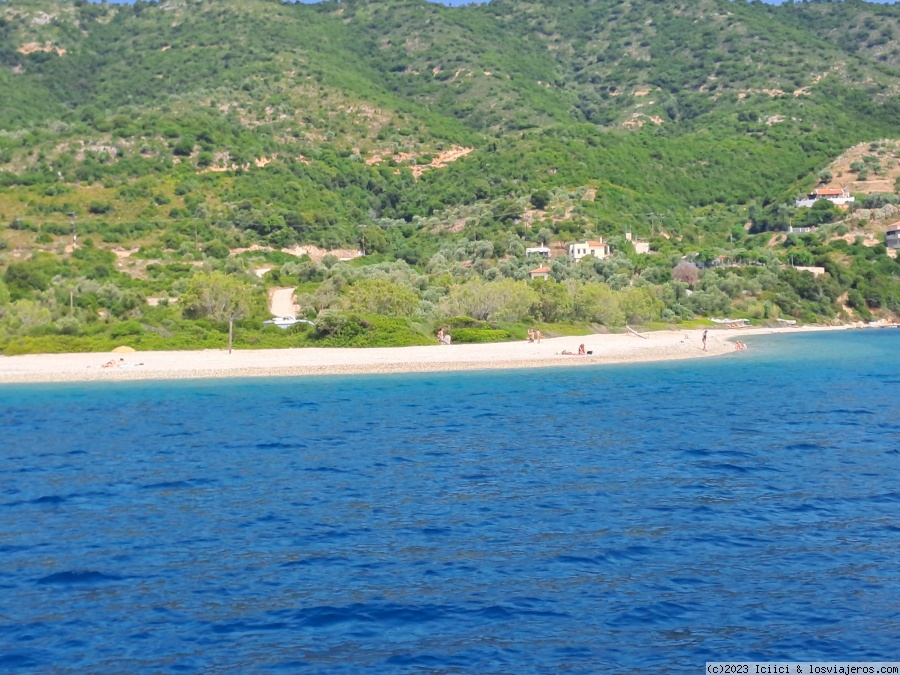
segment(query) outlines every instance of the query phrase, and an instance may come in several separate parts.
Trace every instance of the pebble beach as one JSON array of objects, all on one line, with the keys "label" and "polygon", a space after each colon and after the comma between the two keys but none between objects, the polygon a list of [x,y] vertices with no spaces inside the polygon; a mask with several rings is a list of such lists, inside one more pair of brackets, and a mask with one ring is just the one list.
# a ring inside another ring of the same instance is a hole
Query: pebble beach
[{"label": "pebble beach", "polygon": [[[702,347],[702,330],[652,332],[643,334],[597,334],[543,339],[540,343],[527,341],[481,344],[464,344],[379,348],[311,348],[252,350],[157,351],[120,354],[97,353],[37,354],[0,357],[0,383],[108,381],[251,377],[298,376],[533,368],[664,361],[708,357],[733,352],[735,339],[756,335],[841,329],[846,327],[806,327],[727,329],[709,330],[706,352]],[[588,354],[581,356],[562,353],[576,352],[582,342]],[[115,366],[103,367],[114,360]]]}]

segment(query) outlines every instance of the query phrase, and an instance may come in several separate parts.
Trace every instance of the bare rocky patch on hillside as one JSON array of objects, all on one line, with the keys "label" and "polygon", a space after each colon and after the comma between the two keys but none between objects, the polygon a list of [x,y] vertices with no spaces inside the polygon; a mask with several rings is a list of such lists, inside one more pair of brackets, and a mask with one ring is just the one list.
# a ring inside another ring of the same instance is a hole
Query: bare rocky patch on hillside
[{"label": "bare rocky patch on hillside", "polygon": [[61,57],[66,54],[66,49],[56,46],[49,42],[42,44],[35,42],[30,42],[22,45],[17,49],[18,52],[26,55],[37,52],[43,52],[47,53],[54,52]]},{"label": "bare rocky patch on hillside", "polygon": [[[862,194],[893,193],[895,181],[900,177],[900,139],[883,139],[882,140],[857,144],[835,159],[826,169],[832,176],[831,180],[824,183],[819,187],[846,188],[852,193]],[[860,165],[865,170],[864,179],[860,181]]]},{"label": "bare rocky patch on hillside", "polygon": [[[441,168],[452,162],[456,161],[472,152],[475,149],[471,147],[453,146],[449,149],[441,151],[426,164],[415,164],[410,167],[414,177],[418,178],[427,170]],[[400,164],[416,161],[426,153],[400,152],[389,156],[393,161]],[[376,165],[385,161],[385,157],[380,154],[375,154],[364,161],[369,165]]]}]

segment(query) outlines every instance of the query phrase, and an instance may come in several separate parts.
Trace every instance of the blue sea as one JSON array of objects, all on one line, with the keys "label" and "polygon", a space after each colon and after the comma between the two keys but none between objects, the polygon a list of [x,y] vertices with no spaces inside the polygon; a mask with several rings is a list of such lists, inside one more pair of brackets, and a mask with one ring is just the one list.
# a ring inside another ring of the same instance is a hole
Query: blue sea
[{"label": "blue sea", "polygon": [[900,329],[757,337],[746,351],[715,358],[662,364],[436,374],[0,386],[0,672],[57,673],[601,673],[699,673],[707,660],[900,660]]}]

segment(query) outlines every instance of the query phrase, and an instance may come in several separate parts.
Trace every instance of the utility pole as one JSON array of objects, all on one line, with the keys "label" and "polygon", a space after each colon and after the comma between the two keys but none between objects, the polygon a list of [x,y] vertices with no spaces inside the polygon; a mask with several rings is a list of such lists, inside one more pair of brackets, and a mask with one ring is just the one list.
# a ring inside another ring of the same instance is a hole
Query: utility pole
[{"label": "utility pole", "polygon": [[76,226],[77,220],[77,216],[75,212],[71,212],[67,215],[69,215],[71,219],[73,238],[73,249],[77,248],[77,231]]}]

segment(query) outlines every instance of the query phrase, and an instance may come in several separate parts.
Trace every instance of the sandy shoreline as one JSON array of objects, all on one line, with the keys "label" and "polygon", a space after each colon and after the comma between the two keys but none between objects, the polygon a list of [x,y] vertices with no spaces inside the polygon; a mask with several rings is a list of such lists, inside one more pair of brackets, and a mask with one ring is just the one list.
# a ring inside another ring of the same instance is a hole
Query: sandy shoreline
[{"label": "sandy shoreline", "polygon": [[[709,330],[708,351],[702,351],[702,330],[653,332],[646,334],[646,339],[628,334],[603,334],[545,339],[540,343],[515,342],[466,345],[377,348],[307,348],[234,351],[231,355],[225,350],[135,352],[130,354],[91,353],[43,354],[0,357],[0,383],[70,382],[327,375],[397,373],[552,367],[622,363],[654,362],[716,356],[734,351],[734,339],[745,336],[845,329],[850,326],[830,327],[817,326],[794,328],[760,328]],[[564,350],[576,351],[582,341],[593,355],[571,356],[560,354]],[[112,357],[125,359],[124,367],[102,368]]]}]

